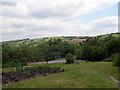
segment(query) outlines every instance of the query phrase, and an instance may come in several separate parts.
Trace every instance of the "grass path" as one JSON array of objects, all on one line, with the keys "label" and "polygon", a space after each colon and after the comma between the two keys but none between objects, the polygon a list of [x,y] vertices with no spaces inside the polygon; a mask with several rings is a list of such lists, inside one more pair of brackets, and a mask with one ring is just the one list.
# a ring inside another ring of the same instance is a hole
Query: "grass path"
[{"label": "grass path", "polygon": [[60,66],[64,68],[66,72],[62,73],[51,75],[44,77],[37,78],[29,80],[21,81],[22,82],[13,83],[9,85],[3,85],[3,88],[116,88],[119,86],[107,76],[111,75],[116,79],[118,79],[118,68],[113,66],[112,65],[109,61],[109,63],[103,62],[83,62],[80,64],[73,64],[67,65],[63,63],[57,63],[51,64],[49,65],[56,66]]}]

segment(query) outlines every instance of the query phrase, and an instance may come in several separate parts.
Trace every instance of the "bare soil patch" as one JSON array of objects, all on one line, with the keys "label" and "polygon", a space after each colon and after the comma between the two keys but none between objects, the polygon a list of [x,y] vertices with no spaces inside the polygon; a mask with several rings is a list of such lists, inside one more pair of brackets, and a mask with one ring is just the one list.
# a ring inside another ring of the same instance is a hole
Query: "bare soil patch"
[{"label": "bare soil patch", "polygon": [[51,70],[50,70],[46,72],[41,72],[37,71],[35,74],[35,75],[30,76],[30,77],[22,73],[16,72],[2,73],[2,82],[3,86],[4,84],[9,85],[7,84],[18,82],[23,80],[27,80],[32,78],[43,77],[41,76],[46,76],[57,73],[61,73],[65,71],[60,70],[56,72],[55,72]]}]

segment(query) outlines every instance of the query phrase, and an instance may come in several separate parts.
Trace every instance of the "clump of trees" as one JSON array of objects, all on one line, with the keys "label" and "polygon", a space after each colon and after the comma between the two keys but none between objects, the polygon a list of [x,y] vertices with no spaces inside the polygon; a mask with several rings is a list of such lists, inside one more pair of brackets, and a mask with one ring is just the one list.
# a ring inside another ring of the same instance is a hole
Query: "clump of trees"
[{"label": "clump of trees", "polygon": [[69,64],[74,63],[75,58],[74,57],[71,53],[68,53],[66,56],[66,64]]},{"label": "clump of trees", "polygon": [[21,63],[22,65],[26,65],[27,62],[34,62],[45,61],[49,61],[61,58],[65,58],[66,54],[69,53],[75,54],[76,50],[75,47],[77,47],[73,44],[69,44],[68,42],[62,42],[63,41],[59,40],[60,39],[52,41],[44,42],[35,46],[22,45],[20,46],[15,46],[7,44],[3,44],[2,47],[2,61],[3,65],[1,66],[5,67],[9,67],[14,66],[15,68],[16,64],[17,63]]},{"label": "clump of trees", "polygon": [[80,60],[84,59],[83,60],[95,61],[99,61],[110,58],[112,59],[112,57],[115,53],[119,53],[120,51],[120,40],[116,37],[110,37],[109,41],[107,36],[104,40],[100,40],[95,38],[90,40],[83,45],[84,46],[79,47],[76,54],[76,57],[78,60],[82,59]]},{"label": "clump of trees", "polygon": [[[16,63],[21,63],[22,65],[26,65],[27,62],[31,62],[48,61],[53,60],[61,58],[65,58],[67,59],[69,63],[73,62],[73,57],[76,57],[77,60],[83,60],[94,61],[98,61],[105,60],[109,58],[110,59],[114,54],[119,53],[120,53],[120,42],[119,38],[109,35],[109,36],[103,39],[100,39],[100,37],[95,37],[87,40],[87,42],[75,43],[68,43],[67,41],[63,41],[59,39],[53,40],[55,41],[50,41],[44,42],[34,46],[24,45],[24,44],[20,46],[15,46],[7,44],[2,44],[2,59],[3,67],[14,66],[16,66]],[[115,58],[114,62],[117,62],[117,59],[116,59]],[[69,60],[68,59],[70,57],[72,57]],[[117,58],[117,55],[116,57]]]}]

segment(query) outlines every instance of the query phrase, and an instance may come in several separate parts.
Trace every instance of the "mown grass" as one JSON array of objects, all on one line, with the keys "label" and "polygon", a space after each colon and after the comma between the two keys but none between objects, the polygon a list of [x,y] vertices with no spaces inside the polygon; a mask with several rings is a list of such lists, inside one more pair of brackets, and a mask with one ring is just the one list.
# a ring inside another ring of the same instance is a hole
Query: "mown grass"
[{"label": "mown grass", "polygon": [[[8,73],[6,72],[16,71],[16,67],[11,67],[7,68],[2,68],[2,71],[1,69],[0,73],[3,72]],[[23,66],[26,67],[31,67],[36,65],[30,65],[28,66]]]},{"label": "mown grass", "polygon": [[[107,76],[111,75],[117,79],[118,79],[118,68],[113,66],[111,62],[79,62],[82,64],[73,64],[67,65],[64,63],[60,63],[48,64],[51,66],[59,66],[65,69],[65,72],[63,73],[55,74],[44,77],[37,78],[28,80],[20,81],[22,82],[13,83],[9,85],[3,85],[3,88],[117,88],[118,86],[118,84],[116,83]],[[41,64],[44,65],[48,65],[46,64]]]},{"label": "mown grass", "polygon": [[10,67],[8,68],[2,68],[2,72],[7,72],[16,71],[16,68],[14,67]]}]

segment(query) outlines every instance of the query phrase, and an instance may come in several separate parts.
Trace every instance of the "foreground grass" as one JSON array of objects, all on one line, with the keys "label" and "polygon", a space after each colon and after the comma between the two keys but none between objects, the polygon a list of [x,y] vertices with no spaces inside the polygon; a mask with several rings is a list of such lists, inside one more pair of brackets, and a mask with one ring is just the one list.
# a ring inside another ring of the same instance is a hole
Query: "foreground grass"
[{"label": "foreground grass", "polygon": [[16,71],[16,68],[14,67],[10,67],[8,68],[2,68],[2,72],[6,72],[7,74],[7,72]]},{"label": "foreground grass", "polygon": [[[65,69],[65,72],[63,73],[55,74],[44,77],[37,78],[29,80],[21,81],[22,82],[13,83],[9,85],[3,85],[3,88],[117,88],[118,86],[115,82],[111,80],[108,76],[111,75],[117,79],[118,79],[118,68],[113,66],[112,63],[104,62],[83,62],[80,64],[73,64],[67,65],[63,63],[59,63],[49,64],[52,66],[59,66]],[[47,64],[42,64],[45,65]]]}]

